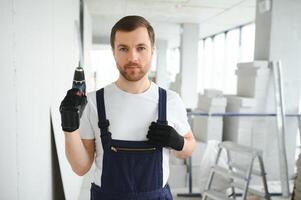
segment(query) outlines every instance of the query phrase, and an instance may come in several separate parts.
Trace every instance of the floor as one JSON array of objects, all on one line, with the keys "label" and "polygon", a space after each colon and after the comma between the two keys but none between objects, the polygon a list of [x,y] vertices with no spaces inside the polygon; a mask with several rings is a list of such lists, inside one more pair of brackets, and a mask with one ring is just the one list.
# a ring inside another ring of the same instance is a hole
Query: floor
[{"label": "floor", "polygon": [[[186,188],[182,188],[184,189],[175,189],[177,190],[173,189],[172,191],[174,200],[200,200],[203,198],[199,197],[179,197],[178,194],[186,194],[188,193],[188,189]],[[80,198],[78,199],[81,200],[85,200],[89,199],[89,189],[88,189],[83,192],[82,193]],[[272,195],[272,200],[290,200],[290,198],[284,198],[273,196]],[[197,190],[193,190],[194,193],[197,193]],[[238,197],[237,200],[241,200],[242,199]]]},{"label": "floor", "polygon": [[[174,200],[200,200],[203,198],[199,197],[178,197],[177,195],[173,195]],[[291,198],[282,198],[277,196],[276,198],[276,196],[272,196],[271,199],[274,200],[291,200]],[[237,200],[241,200],[243,198],[238,197]]]},{"label": "floor", "polygon": [[[174,200],[201,200],[201,198],[199,197],[174,197]],[[284,198],[276,197],[272,197],[272,200],[290,200],[290,198]],[[237,200],[241,200],[241,198],[237,198]]]},{"label": "floor", "polygon": [[[179,197],[178,194],[186,194],[190,191],[189,190],[188,188],[171,188],[172,193],[174,198],[174,200],[200,200],[203,199],[199,196],[200,197]],[[269,189],[270,193],[279,193],[281,190],[279,182],[269,182]],[[89,199],[90,193],[90,189],[89,187],[85,187],[83,188],[82,188],[80,196],[78,200],[85,200]],[[272,200],[291,200],[291,198],[282,198],[278,196],[272,196]],[[193,188],[192,191],[192,193],[200,193],[199,189],[197,188]],[[294,188],[293,187],[293,182],[290,182],[290,189]],[[238,196],[237,200],[241,200],[240,196],[239,198]],[[251,200],[250,198],[249,200]]]},{"label": "floor", "polygon": [[[182,189],[172,189],[173,196],[174,200],[200,200],[203,198],[199,197],[184,197],[180,196],[179,198],[178,194],[187,194],[189,190],[187,189],[189,188],[184,188]],[[279,189],[279,185],[277,183],[276,185],[270,184],[269,188],[270,192],[275,194],[278,193]],[[291,200],[291,198],[283,198],[280,196],[275,196],[275,195],[270,198],[273,200]],[[193,189],[191,193],[194,194],[199,194],[198,190],[197,189]],[[243,198],[239,197],[238,196],[237,200],[241,200]],[[250,198],[250,200],[254,200],[252,199]]]}]

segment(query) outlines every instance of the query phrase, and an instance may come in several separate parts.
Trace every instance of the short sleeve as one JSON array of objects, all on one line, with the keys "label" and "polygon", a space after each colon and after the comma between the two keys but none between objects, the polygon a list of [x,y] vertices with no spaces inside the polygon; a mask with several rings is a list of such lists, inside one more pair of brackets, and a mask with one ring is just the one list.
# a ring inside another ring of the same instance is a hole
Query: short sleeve
[{"label": "short sleeve", "polygon": [[175,129],[179,134],[183,136],[187,133],[191,131],[191,128],[188,122],[188,119],[186,109],[184,103],[178,94],[173,92],[172,94],[172,98],[169,102],[167,106],[168,106],[168,121],[170,121],[173,125]]},{"label": "short sleeve", "polygon": [[91,114],[91,107],[88,99],[88,102],[80,120],[80,127],[79,129],[81,138],[84,139],[94,139],[95,137],[94,132],[92,127],[90,118]]}]

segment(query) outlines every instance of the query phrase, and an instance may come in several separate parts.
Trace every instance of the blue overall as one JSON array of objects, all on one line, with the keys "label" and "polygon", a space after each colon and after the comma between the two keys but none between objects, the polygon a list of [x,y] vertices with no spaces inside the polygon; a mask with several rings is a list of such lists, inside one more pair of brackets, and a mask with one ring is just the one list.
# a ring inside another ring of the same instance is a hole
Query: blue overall
[{"label": "blue overall", "polygon": [[[172,200],[172,196],[168,185],[162,187],[163,183],[162,154],[162,147],[149,144],[147,141],[128,141],[112,139],[111,134],[108,129],[109,127],[109,121],[106,117],[104,102],[104,89],[102,88],[96,92],[97,108],[99,121],[98,125],[101,131],[101,140],[104,153],[101,180],[101,187],[93,183],[91,187],[91,200]],[[166,91],[159,87],[159,99],[158,118],[157,122],[167,124],[166,117]]]}]

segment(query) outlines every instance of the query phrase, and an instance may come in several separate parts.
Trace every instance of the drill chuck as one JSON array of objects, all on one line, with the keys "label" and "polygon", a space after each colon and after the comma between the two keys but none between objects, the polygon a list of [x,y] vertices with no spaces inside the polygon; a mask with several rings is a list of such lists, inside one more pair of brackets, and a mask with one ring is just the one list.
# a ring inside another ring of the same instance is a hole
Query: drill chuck
[{"label": "drill chuck", "polygon": [[75,71],[74,75],[72,88],[77,88],[81,94],[85,94],[86,92],[86,85],[84,72],[83,68],[79,66],[79,67],[76,68]]}]

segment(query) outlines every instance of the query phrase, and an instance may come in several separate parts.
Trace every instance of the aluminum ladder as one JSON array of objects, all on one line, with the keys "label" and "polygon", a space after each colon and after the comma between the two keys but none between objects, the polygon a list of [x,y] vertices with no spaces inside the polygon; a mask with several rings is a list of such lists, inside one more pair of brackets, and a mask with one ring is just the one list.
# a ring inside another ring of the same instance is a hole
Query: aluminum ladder
[{"label": "aluminum ladder", "polygon": [[[215,165],[211,169],[208,181],[206,187],[205,191],[202,195],[202,200],[212,199],[215,200],[231,200],[236,199],[236,194],[235,189],[239,189],[243,191],[242,195],[242,199],[246,200],[248,193],[261,197],[268,200],[271,200],[267,185],[266,174],[264,167],[262,156],[262,151],[258,150],[249,147],[243,146],[229,141],[225,141],[220,143],[217,155],[215,161]],[[232,196],[230,197],[222,192],[211,189],[214,177],[216,174],[220,175],[230,180],[230,185],[232,192]],[[264,188],[264,192],[259,191],[249,187],[252,175],[256,175],[262,177],[262,183]],[[250,160],[249,164],[244,166],[240,163],[235,163],[231,158],[231,153],[241,154],[245,155],[249,155]],[[223,149],[226,150],[227,156],[228,169],[223,167],[219,166],[219,160]],[[253,165],[256,158],[258,159],[260,170],[253,169]]]}]

